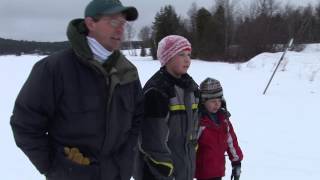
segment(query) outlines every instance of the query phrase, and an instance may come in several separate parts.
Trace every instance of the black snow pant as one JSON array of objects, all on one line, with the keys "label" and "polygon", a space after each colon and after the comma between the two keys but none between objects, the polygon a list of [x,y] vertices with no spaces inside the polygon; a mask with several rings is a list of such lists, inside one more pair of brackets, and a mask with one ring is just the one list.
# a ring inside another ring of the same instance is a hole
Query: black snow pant
[{"label": "black snow pant", "polygon": [[196,179],[199,180],[222,180],[222,177],[214,177],[216,178],[204,179]]}]

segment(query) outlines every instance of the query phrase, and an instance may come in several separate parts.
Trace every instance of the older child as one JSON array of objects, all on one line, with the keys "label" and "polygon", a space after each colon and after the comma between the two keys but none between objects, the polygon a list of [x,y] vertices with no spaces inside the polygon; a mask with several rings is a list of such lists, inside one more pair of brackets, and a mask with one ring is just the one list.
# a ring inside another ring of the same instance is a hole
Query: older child
[{"label": "older child", "polygon": [[192,180],[194,176],[195,164],[195,152],[198,124],[198,113],[197,111],[199,99],[198,86],[194,81],[187,73],[191,63],[190,57],[191,51],[191,46],[187,39],[183,37],[175,35],[171,35],[164,38],[159,42],[157,55],[162,67],[150,78],[144,87],[145,101],[145,117],[142,123],[141,144],[140,149],[143,163],[139,165],[142,170],[142,175],[134,178],[140,180],[160,180],[158,179]]},{"label": "older child", "polygon": [[206,78],[200,85],[201,102],[200,109],[200,136],[198,142],[198,146],[196,165],[196,178],[199,180],[221,180],[225,173],[225,152],[227,152],[233,168],[231,178],[231,179],[239,180],[241,169],[241,163],[243,156],[242,152],[238,144],[236,135],[229,119],[230,114],[225,107],[225,102],[223,96],[223,90],[219,81],[211,78]]}]

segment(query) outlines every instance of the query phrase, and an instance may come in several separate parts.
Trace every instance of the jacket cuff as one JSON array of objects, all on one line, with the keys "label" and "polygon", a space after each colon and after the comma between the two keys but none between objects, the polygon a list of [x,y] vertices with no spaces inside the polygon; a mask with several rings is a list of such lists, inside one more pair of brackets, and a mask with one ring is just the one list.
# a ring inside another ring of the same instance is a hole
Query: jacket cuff
[{"label": "jacket cuff", "polygon": [[239,166],[241,167],[241,161],[235,161],[231,163],[232,167]]},{"label": "jacket cuff", "polygon": [[169,162],[165,162],[157,161],[154,159],[150,157],[148,157],[147,160],[148,162],[147,163],[152,167],[150,168],[154,169],[163,176],[168,177],[170,177],[173,173],[173,164]]}]

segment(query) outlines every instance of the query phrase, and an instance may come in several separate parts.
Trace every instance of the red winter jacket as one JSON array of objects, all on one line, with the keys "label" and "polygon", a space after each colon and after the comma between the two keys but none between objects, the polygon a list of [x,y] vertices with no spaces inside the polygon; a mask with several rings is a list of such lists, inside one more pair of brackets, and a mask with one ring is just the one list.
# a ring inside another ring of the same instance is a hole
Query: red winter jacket
[{"label": "red winter jacket", "polygon": [[222,111],[219,111],[217,115],[218,119],[220,123],[219,125],[212,121],[208,115],[203,115],[200,119],[200,130],[202,130],[198,142],[198,147],[196,161],[196,170],[195,177],[198,179],[207,179],[215,177],[223,177],[225,174],[225,152],[227,151],[230,160],[234,163],[240,162],[243,158],[242,152],[238,144],[236,136],[231,123]]}]

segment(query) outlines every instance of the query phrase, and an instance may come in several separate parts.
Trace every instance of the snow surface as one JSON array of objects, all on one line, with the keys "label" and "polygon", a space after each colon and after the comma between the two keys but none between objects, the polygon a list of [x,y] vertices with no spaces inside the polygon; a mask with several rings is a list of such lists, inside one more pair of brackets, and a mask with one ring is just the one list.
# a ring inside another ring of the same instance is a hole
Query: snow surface
[{"label": "snow surface", "polygon": [[[232,114],[231,118],[241,146],[244,153],[244,159],[242,163],[242,172],[241,179],[250,180],[281,180],[285,179],[296,180],[312,180],[319,179],[320,146],[317,140],[320,136],[319,126],[320,122],[318,115],[320,95],[320,44],[308,45],[303,52],[288,52],[283,62],[280,66],[266,94],[262,94],[265,87],[282,53],[261,53],[246,63],[236,64],[216,63],[193,60],[189,72],[198,84],[207,77],[212,77],[221,81],[228,107]],[[34,63],[44,57],[35,55],[24,55],[22,56],[0,56],[0,82],[2,86],[0,97],[0,159],[1,179],[10,180],[44,180],[20,149],[16,147],[9,122],[16,96],[27,77]],[[159,61],[152,61],[150,57],[137,57],[126,55],[137,67],[143,85],[160,67]],[[228,161],[227,166],[226,179],[230,179],[230,164]]]}]

